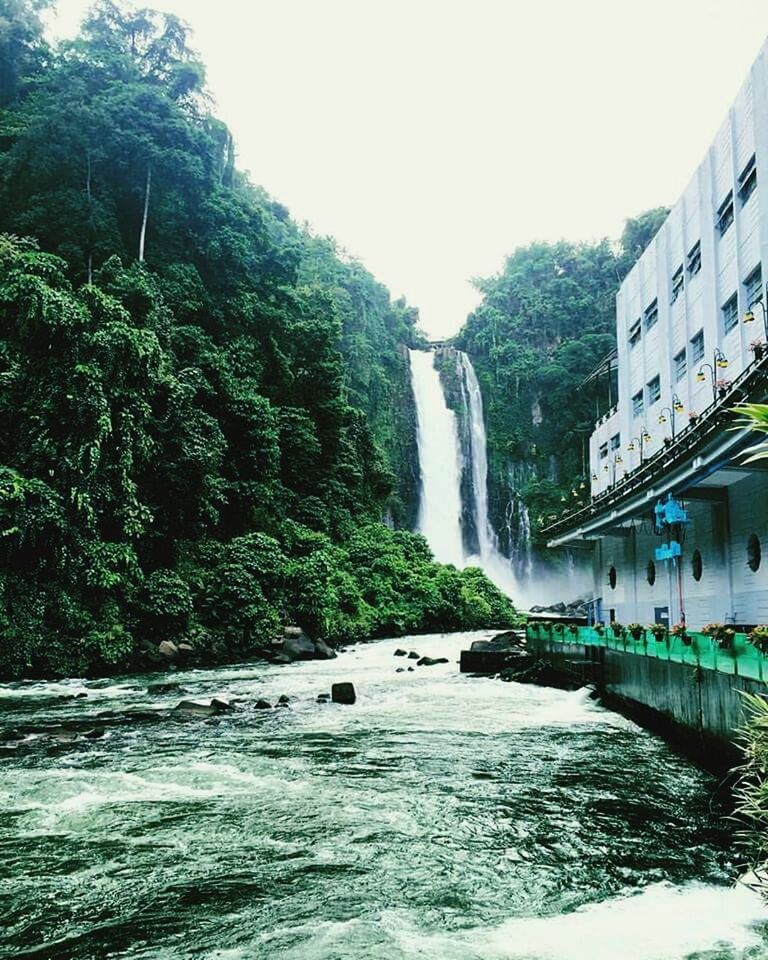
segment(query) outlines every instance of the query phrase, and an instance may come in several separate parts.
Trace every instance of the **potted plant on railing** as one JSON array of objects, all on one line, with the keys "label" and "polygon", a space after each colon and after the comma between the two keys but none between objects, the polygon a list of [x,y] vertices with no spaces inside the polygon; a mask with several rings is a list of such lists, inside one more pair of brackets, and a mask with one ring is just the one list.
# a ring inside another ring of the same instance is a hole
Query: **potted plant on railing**
[{"label": "potted plant on railing", "polygon": [[724,397],[727,393],[731,386],[732,381],[728,379],[717,379],[715,384],[717,392],[719,397]]},{"label": "potted plant on railing", "polygon": [[692,425],[695,425],[699,418],[699,414],[695,411],[691,410],[688,414],[689,423]]},{"label": "potted plant on railing", "polygon": [[756,360],[760,360],[765,356],[768,345],[765,340],[757,339],[750,342],[750,349],[754,354]]},{"label": "potted plant on railing", "polygon": [[614,635],[618,639],[623,639],[625,635],[626,631],[625,627],[621,623],[617,621],[611,621],[611,629]]},{"label": "potted plant on railing", "polygon": [[556,622],[553,627],[554,632],[562,636],[564,632],[565,626],[562,622]]},{"label": "potted plant on railing", "polygon": [[568,632],[574,636],[578,636],[579,629],[577,625],[573,623],[568,625]]},{"label": "potted plant on railing", "polygon": [[599,636],[603,636],[605,632],[605,623],[602,621],[597,621],[594,626],[595,631]]},{"label": "potted plant on railing", "polygon": [[748,639],[751,644],[764,655],[768,653],[768,625],[757,625],[748,635]]},{"label": "potted plant on railing", "polygon": [[635,641],[640,640],[644,633],[644,628],[642,624],[636,623],[631,623],[626,627],[632,637]]},{"label": "potted plant on railing", "polygon": [[721,623],[714,622],[705,625],[701,632],[713,640],[721,650],[725,651],[732,652],[735,635],[735,630]]},{"label": "potted plant on railing", "polygon": [[648,626],[648,630],[652,635],[657,643],[663,642],[668,639],[668,634],[667,627],[661,623],[655,623]]},{"label": "potted plant on railing", "polygon": [[691,646],[692,642],[692,638],[688,632],[686,624],[683,621],[672,626],[670,630],[670,635],[681,640],[682,643],[687,646]]}]

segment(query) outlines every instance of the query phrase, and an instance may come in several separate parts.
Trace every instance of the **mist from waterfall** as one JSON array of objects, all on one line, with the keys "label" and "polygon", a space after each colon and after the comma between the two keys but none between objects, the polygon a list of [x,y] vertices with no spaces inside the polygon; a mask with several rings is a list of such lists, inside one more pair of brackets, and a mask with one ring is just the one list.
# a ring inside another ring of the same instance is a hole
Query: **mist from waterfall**
[{"label": "mist from waterfall", "polygon": [[[421,478],[418,529],[426,538],[437,560],[460,566],[479,566],[499,588],[520,602],[520,590],[509,560],[500,553],[488,512],[486,436],[480,387],[469,357],[456,350],[464,411],[469,427],[469,448],[464,456],[461,448],[456,414],[448,406],[433,351],[410,350],[411,377],[417,416],[417,436]],[[469,468],[473,518],[480,555],[465,550],[461,519],[462,509],[461,489],[463,473]]]}]

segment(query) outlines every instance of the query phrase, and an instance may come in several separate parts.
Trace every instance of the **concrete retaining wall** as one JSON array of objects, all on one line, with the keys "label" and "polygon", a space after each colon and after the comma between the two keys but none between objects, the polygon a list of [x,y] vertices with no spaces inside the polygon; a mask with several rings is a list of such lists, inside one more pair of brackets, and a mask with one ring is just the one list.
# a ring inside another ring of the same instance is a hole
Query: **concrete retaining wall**
[{"label": "concrete retaining wall", "polygon": [[742,691],[768,694],[768,686],[760,682],[683,664],[591,646],[555,642],[545,639],[528,639],[528,649],[550,662],[554,670],[574,686],[589,682],[594,683],[603,703],[659,734],[702,765],[716,772],[725,771],[741,761],[737,745],[738,731],[744,720]]}]

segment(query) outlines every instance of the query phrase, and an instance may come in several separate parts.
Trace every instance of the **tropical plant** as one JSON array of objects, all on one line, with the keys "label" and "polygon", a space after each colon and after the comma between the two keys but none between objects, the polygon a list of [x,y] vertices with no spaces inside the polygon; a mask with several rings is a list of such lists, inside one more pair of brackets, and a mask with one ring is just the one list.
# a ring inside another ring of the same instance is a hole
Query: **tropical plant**
[{"label": "tropical plant", "polygon": [[757,648],[760,652],[764,654],[768,653],[768,625],[757,625],[748,635],[748,639],[751,644]]},{"label": "tropical plant", "polygon": [[647,629],[652,635],[657,642],[662,642],[667,638],[668,634],[666,625],[662,623],[653,623],[648,626]]},{"label": "tropical plant", "polygon": [[[745,403],[734,406],[733,411],[739,416],[733,429],[748,429],[760,434],[768,434],[768,404]],[[768,439],[763,439],[756,443],[745,451],[746,457],[746,463],[768,458]]]},{"label": "tropical plant", "polygon": [[727,650],[732,648],[735,635],[735,630],[722,623],[716,622],[712,622],[703,626],[701,631],[704,635],[710,637],[722,649]]},{"label": "tropical plant", "polygon": [[639,623],[631,623],[627,625],[627,629],[630,634],[635,640],[639,640],[643,635],[645,629],[643,625]]}]

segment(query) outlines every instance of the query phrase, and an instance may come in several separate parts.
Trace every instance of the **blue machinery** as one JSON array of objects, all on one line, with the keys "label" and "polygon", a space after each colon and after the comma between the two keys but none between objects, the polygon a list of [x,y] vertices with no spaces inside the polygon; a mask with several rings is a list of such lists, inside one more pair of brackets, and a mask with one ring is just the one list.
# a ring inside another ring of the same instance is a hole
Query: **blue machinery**
[{"label": "blue machinery", "polygon": [[664,538],[663,542],[655,551],[655,560],[671,564],[677,568],[678,594],[680,614],[680,621],[685,624],[685,615],[682,584],[682,544],[684,540],[685,529],[690,521],[688,514],[682,503],[674,498],[671,493],[663,499],[658,501],[654,507],[654,532]]}]

